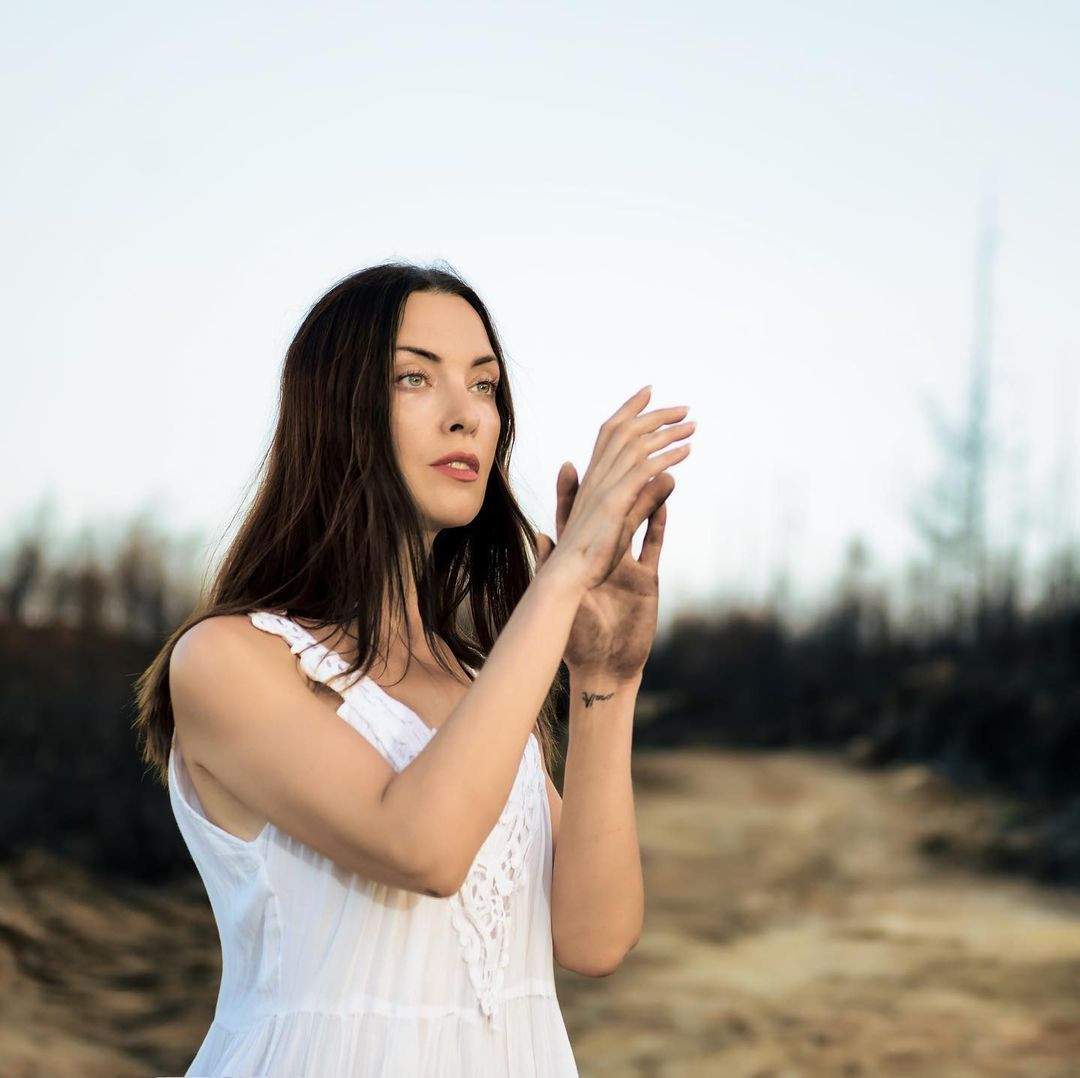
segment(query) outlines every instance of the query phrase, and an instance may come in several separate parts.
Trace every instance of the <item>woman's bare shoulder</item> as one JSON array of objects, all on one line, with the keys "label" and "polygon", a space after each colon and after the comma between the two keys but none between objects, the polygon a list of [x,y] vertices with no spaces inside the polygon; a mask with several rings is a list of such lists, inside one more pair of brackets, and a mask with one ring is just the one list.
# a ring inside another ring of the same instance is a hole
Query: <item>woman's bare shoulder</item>
[{"label": "woman's bare shoulder", "polygon": [[189,672],[195,676],[208,672],[220,673],[222,662],[242,658],[242,669],[237,672],[241,678],[254,665],[256,673],[269,667],[280,668],[284,666],[299,670],[299,666],[288,647],[284,647],[282,638],[258,628],[247,614],[224,614],[210,616],[199,621],[184,632],[175,644],[170,662],[170,672]]}]

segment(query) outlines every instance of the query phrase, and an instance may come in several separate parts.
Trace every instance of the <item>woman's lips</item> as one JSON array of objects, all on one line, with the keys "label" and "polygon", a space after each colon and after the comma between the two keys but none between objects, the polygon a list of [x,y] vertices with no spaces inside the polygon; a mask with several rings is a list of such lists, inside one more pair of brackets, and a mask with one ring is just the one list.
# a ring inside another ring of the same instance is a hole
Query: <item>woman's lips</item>
[{"label": "woman's lips", "polygon": [[431,465],[435,470],[460,481],[471,482],[476,481],[478,477],[478,473],[469,468],[452,467],[448,464],[441,465]]}]

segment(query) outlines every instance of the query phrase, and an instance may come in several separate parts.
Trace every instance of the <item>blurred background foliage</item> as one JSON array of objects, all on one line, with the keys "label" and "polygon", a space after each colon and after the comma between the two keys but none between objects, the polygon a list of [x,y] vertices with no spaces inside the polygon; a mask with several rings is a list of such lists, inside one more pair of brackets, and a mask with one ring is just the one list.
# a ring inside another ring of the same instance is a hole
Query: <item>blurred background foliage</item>
[{"label": "blurred background foliage", "polygon": [[[925,537],[926,556],[908,567],[901,604],[874,572],[871,552],[859,537],[850,541],[828,602],[796,626],[785,616],[782,572],[769,603],[675,616],[657,640],[645,671],[635,722],[635,746],[818,747],[872,768],[903,760],[925,762],[962,787],[1007,795],[999,834],[986,854],[991,863],[1053,882],[1080,883],[1080,559],[1075,541],[1066,539],[1041,567],[1026,571],[1013,551],[989,549],[970,501],[979,488],[978,438],[951,438],[944,456],[952,497],[912,509],[912,519]],[[0,555],[0,856],[38,845],[97,869],[150,882],[193,871],[164,793],[137,758],[132,685],[170,632],[194,605],[200,588],[200,538],[169,538],[145,512],[109,537],[87,525],[73,538],[55,536],[44,501]]]}]

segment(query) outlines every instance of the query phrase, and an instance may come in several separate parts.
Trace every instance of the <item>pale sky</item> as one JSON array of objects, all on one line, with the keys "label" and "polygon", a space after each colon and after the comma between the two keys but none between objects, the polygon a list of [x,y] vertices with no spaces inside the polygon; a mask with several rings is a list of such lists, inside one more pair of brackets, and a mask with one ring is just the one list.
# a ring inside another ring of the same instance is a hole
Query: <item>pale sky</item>
[{"label": "pale sky", "polygon": [[527,513],[551,534],[558,465],[569,458],[584,472],[600,423],[639,386],[652,382],[654,406],[688,403],[698,424],[691,456],[676,467],[661,568],[661,614],[718,599],[760,600],[781,560],[807,597],[829,587],[851,535],[862,535],[882,576],[920,551],[907,506],[936,472],[938,457],[922,402],[928,395],[956,415],[964,400],[972,333],[975,254],[983,198],[997,198],[992,418],[1002,443],[993,504],[1001,533],[1041,550],[1052,528],[1076,527],[1080,400],[1076,305],[1080,275],[1080,6],[1070,3],[899,3],[185,4],[169,8],[126,3],[21,5],[0,35],[3,135],[3,479],[0,512],[8,536],[46,493],[56,500],[66,527],[126,519],[143,510],[177,533],[200,529],[211,543],[227,526],[270,437],[283,354],[307,307],[339,277],[385,258],[449,261],[488,302],[503,338],[520,424],[512,476]]}]

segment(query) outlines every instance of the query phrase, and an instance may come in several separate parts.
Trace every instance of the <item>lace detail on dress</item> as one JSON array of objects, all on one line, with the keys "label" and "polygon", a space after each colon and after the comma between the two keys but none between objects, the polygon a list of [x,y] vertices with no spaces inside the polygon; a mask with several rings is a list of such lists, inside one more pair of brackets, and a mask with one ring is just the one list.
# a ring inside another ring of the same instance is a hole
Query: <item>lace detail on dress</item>
[{"label": "lace detail on dress", "polygon": [[450,897],[452,920],[480,1007],[495,1029],[501,1028],[500,1011],[497,1007],[509,958],[509,919],[510,897],[527,879],[525,860],[539,825],[536,815],[539,798],[546,797],[546,785],[536,738],[531,735],[503,813],[481,847],[460,890]]}]

